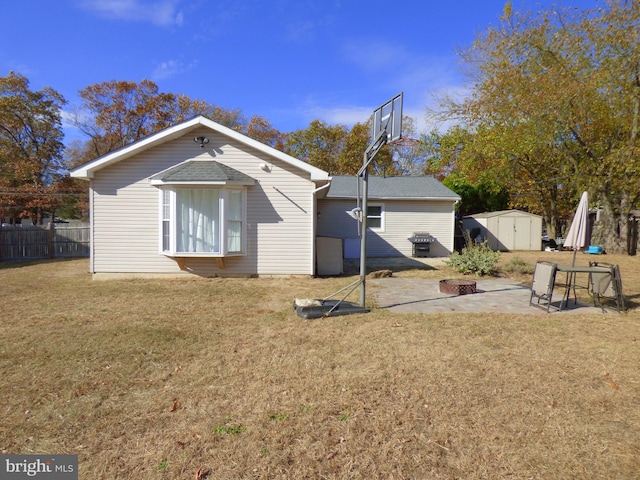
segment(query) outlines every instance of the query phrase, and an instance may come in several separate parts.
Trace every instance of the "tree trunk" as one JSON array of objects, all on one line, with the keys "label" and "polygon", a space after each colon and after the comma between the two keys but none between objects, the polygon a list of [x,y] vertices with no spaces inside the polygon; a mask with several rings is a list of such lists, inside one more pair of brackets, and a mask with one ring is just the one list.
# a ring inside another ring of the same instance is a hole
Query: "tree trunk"
[{"label": "tree trunk", "polygon": [[559,230],[558,227],[558,221],[557,217],[553,214],[549,215],[546,211],[543,216],[546,228],[547,235],[549,239],[555,240],[558,236],[557,234]]},{"label": "tree trunk", "polygon": [[591,240],[590,244],[601,245],[608,253],[625,253],[629,254],[630,249],[627,241],[628,231],[629,205],[629,195],[625,192],[622,196],[616,212],[610,200],[605,193],[600,195],[603,208],[601,212],[599,220],[594,223]]},{"label": "tree trunk", "polygon": [[639,244],[639,235],[638,237],[639,230],[638,226],[639,219],[634,215],[630,215],[628,223],[628,254],[636,256]]}]

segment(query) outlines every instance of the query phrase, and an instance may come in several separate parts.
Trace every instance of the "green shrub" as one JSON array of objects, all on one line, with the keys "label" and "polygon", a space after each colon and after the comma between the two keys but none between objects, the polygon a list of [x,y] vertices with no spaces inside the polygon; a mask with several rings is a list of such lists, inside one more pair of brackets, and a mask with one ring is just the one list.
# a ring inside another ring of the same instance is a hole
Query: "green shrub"
[{"label": "green shrub", "polygon": [[468,241],[467,244],[460,253],[456,252],[450,255],[448,260],[445,264],[464,274],[469,274],[473,273],[480,276],[489,274],[493,272],[500,257],[500,252],[491,250],[487,245],[486,242],[478,244]]},{"label": "green shrub", "polygon": [[535,266],[528,263],[524,260],[518,257],[513,257],[504,267],[505,272],[524,274],[531,274],[534,272]]}]

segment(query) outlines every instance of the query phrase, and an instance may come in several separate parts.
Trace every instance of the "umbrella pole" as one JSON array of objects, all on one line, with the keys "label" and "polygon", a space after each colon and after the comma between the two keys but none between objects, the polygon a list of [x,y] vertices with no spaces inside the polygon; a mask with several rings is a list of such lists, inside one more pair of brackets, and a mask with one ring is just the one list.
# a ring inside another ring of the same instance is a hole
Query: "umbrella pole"
[{"label": "umbrella pole", "polygon": [[[567,272],[566,285],[568,285],[567,295],[566,300],[566,305],[568,309],[568,304],[571,292],[571,289],[573,289],[574,297],[574,303],[577,304],[577,299],[575,287],[575,283],[576,279],[575,277],[576,273],[574,272]],[[575,267],[576,256],[577,254],[577,249],[573,248],[573,255],[572,266]]]}]

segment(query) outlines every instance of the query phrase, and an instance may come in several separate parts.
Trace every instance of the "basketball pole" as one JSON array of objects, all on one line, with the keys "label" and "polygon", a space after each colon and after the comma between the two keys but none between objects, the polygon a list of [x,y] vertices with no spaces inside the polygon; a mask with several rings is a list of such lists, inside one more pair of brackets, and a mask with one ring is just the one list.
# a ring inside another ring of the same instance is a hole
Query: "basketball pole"
[{"label": "basketball pole", "polygon": [[[362,177],[362,192],[361,215],[361,234],[360,257],[360,306],[364,308],[366,305],[366,247],[367,225],[368,203],[368,168],[365,167]],[[363,165],[368,165],[367,160],[367,154],[365,153]]]},{"label": "basketball pole", "polygon": [[363,165],[357,174],[357,178],[362,177],[362,196],[360,218],[361,224],[360,267],[360,306],[366,308],[366,250],[367,228],[368,202],[368,168],[375,156],[383,146],[387,143],[388,135],[385,128],[373,142],[368,147],[363,156]]}]

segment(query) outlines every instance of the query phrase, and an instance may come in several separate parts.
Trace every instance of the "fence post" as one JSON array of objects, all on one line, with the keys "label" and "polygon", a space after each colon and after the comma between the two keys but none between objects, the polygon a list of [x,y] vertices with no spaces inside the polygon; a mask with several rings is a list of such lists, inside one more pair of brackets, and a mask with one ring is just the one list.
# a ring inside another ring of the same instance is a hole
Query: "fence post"
[{"label": "fence post", "polygon": [[51,221],[49,225],[47,240],[48,254],[48,258],[50,259],[55,258],[55,246],[54,241],[55,225],[53,221]]}]

